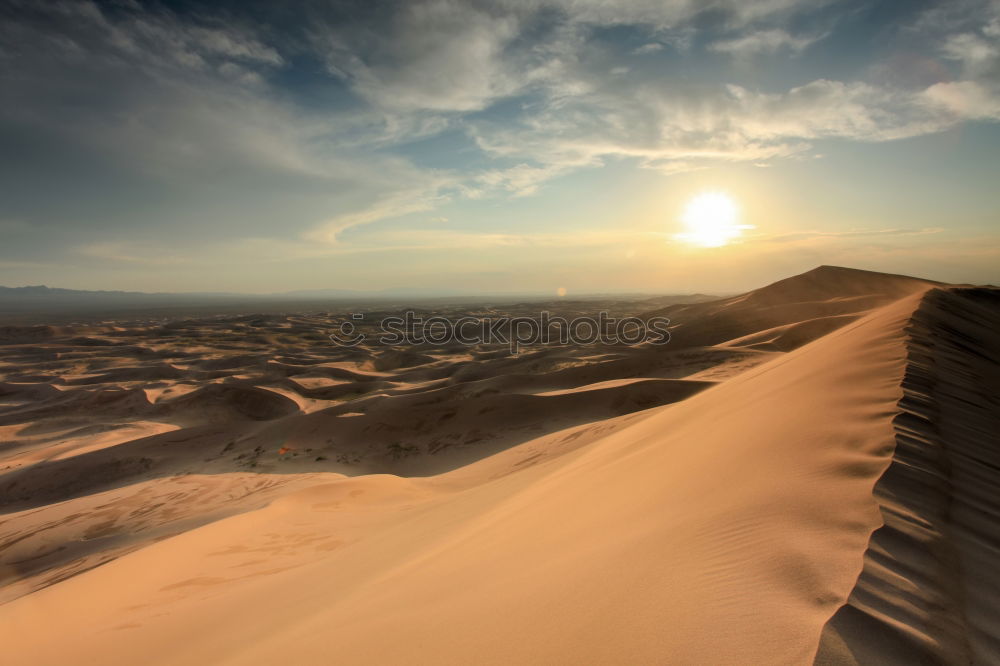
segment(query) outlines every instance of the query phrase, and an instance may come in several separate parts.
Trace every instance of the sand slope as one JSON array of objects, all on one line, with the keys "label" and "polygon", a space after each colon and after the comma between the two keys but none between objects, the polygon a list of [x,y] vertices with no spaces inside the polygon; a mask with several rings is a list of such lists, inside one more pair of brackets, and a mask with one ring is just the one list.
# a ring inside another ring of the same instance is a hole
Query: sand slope
[{"label": "sand slope", "polygon": [[869,535],[882,524],[872,488],[892,458],[907,355],[906,324],[919,303],[921,288],[910,284],[912,292],[814,341],[674,404],[544,436],[447,474],[420,480],[378,475],[339,479],[287,495],[270,506],[207,524],[0,606],[0,635],[7,650],[31,664],[518,663],[675,663],[686,664],[809,663],[816,653],[825,624],[850,595],[861,570]]},{"label": "sand slope", "polygon": [[892,463],[874,489],[885,525],[875,532],[865,556],[864,570],[846,606],[839,610],[825,629],[817,664],[1000,664],[1000,577],[997,566],[1000,547],[1000,385],[1000,294],[995,290],[975,289],[937,290],[930,291],[911,320],[903,400],[895,422],[897,444]]},{"label": "sand slope", "polygon": [[777,341],[776,345],[763,347],[786,351],[802,345],[854,320],[871,310],[911,294],[920,292],[938,283],[910,277],[829,266],[821,266],[806,273],[788,278],[745,294],[706,303],[673,305],[644,315],[668,317],[672,323],[672,348],[723,344],[756,346],[763,342]]}]

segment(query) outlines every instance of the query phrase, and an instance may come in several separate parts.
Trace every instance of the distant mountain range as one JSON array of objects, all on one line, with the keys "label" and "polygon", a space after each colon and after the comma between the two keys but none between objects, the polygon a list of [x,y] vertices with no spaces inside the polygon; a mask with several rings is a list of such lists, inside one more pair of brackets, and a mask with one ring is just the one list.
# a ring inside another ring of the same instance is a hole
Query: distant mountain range
[{"label": "distant mountain range", "polygon": [[366,292],[346,290],[304,290],[274,294],[245,294],[229,292],[153,292],[93,290],[80,290],[40,286],[8,287],[0,286],[0,304],[30,304],[51,305],[55,304],[78,305],[118,305],[122,304],[153,305],[167,303],[197,303],[222,300],[229,301],[278,300],[324,298],[342,298],[363,297],[371,294]]}]

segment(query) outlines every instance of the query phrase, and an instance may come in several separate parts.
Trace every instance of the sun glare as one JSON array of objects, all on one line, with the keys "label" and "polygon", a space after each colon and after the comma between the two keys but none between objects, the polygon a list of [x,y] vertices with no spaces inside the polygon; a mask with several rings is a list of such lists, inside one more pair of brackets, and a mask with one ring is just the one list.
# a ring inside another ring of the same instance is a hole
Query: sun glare
[{"label": "sun glare", "polygon": [[687,204],[681,218],[686,229],[683,233],[678,234],[678,238],[689,243],[705,247],[720,247],[739,237],[747,226],[739,224],[740,215],[738,206],[730,196],[721,192],[708,192],[697,195]]}]

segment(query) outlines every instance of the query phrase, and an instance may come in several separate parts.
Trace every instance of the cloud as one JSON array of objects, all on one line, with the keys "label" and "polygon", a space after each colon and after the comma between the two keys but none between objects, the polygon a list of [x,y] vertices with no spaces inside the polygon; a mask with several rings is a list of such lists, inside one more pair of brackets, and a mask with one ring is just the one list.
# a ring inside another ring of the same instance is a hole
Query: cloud
[{"label": "cloud", "polygon": [[768,0],[764,2],[747,2],[743,0],[704,0],[697,2],[690,0],[632,0],[628,2],[617,2],[606,0],[501,0],[502,5],[520,10],[546,8],[561,10],[571,21],[605,26],[624,25],[647,25],[656,30],[665,30],[706,15],[721,16],[726,25],[735,28],[745,26],[758,21],[780,19],[794,14],[807,13],[833,3],[837,0]]},{"label": "cloud", "polygon": [[955,120],[1000,120],[1000,0],[955,0],[932,8],[923,13],[911,29],[916,34],[935,45],[942,57],[959,65],[959,76],[957,80],[936,82],[923,91],[924,102],[951,114]]},{"label": "cloud", "polygon": [[176,265],[190,263],[190,257],[175,255],[164,255],[161,250],[155,247],[141,245],[134,243],[119,241],[115,241],[85,244],[77,248],[76,252],[81,255],[106,261],[129,264],[154,265]]},{"label": "cloud", "polygon": [[632,53],[636,55],[643,55],[655,53],[663,50],[664,46],[660,43],[653,42],[645,44],[634,49]]},{"label": "cloud", "polygon": [[[399,5],[387,20],[381,12],[360,12],[346,20],[339,14],[331,19],[317,21],[310,33],[312,44],[322,52],[330,72],[342,78],[360,95],[376,106],[397,111],[466,112],[483,110],[497,100],[534,91],[574,90],[564,76],[583,56],[583,49],[595,49],[589,35],[596,28],[615,26],[638,26],[655,32],[660,39],[633,48],[632,54],[647,54],[663,49],[663,41],[686,44],[700,17],[711,16],[733,31],[757,21],[776,20],[817,9],[836,0],[771,0],[765,3],[748,3],[737,0],[713,0],[697,3],[686,0],[635,0],[625,3],[610,3],[605,0],[500,0],[496,2],[444,0],[416,0]],[[793,37],[780,30],[755,32],[759,48],[766,48],[767,40],[783,34],[788,45],[799,49],[820,37]]]},{"label": "cloud", "polygon": [[90,1],[39,4],[19,3],[16,19],[0,23],[0,80],[9,103],[0,108],[0,173],[5,181],[2,215],[31,223],[5,244],[4,252],[49,255],[63,244],[72,255],[100,258],[99,251],[122,260],[132,255],[104,242],[105,237],[182,246],[196,237],[203,242],[264,234],[285,235],[303,233],[327,219],[354,214],[360,220],[375,207],[388,216],[412,206],[404,197],[428,198],[441,187],[441,178],[397,157],[376,151],[384,143],[440,131],[435,119],[391,116],[368,109],[317,109],[302,107],[270,83],[270,77],[288,64],[287,56],[238,21],[183,18],[166,11],[120,9],[108,13]]},{"label": "cloud", "polygon": [[282,261],[292,258],[334,256],[345,254],[463,249],[506,248],[514,247],[527,248],[609,248],[631,243],[663,242],[669,237],[664,233],[619,230],[611,231],[586,231],[511,233],[457,229],[417,228],[372,230],[352,243],[315,245],[294,243],[284,244],[279,252],[262,241],[254,251],[259,252],[268,246],[274,260]]},{"label": "cloud", "polygon": [[566,169],[597,165],[610,158],[632,158],[644,167],[671,173],[695,169],[721,162],[757,162],[805,154],[815,141],[834,138],[862,141],[885,141],[939,131],[955,123],[954,115],[928,103],[924,95],[857,82],[844,82],[821,79],[778,93],[763,93],[735,85],[678,85],[667,89],[650,82],[629,85],[628,104],[622,104],[622,88],[609,78],[601,79],[588,72],[584,94],[542,103],[518,123],[509,123],[499,126],[488,123],[470,123],[470,129],[482,149],[497,156],[527,158],[544,167]]},{"label": "cloud", "polygon": [[758,93],[731,84],[728,90],[736,101],[734,109],[742,132],[759,140],[785,139],[789,138],[814,139],[833,137],[867,141],[885,141],[939,131],[951,125],[951,119],[943,117],[923,105],[919,95],[861,82],[845,82],[820,79],[779,94]]},{"label": "cloud", "polygon": [[466,190],[466,195],[472,198],[481,198],[497,191],[509,193],[517,197],[527,196],[536,192],[542,183],[566,172],[567,168],[558,164],[539,167],[526,164],[519,164],[510,168],[487,171],[476,176],[474,183]]},{"label": "cloud", "polygon": [[[617,229],[613,231],[574,230],[561,232],[508,232],[455,228],[439,228],[432,225],[418,227],[392,228],[370,228],[348,242],[312,242],[307,239],[277,239],[258,237],[244,238],[225,246],[226,257],[239,263],[276,264],[344,257],[421,252],[431,253],[458,250],[550,249],[591,248],[605,250],[609,248],[667,242],[669,234]],[[213,254],[224,248],[211,246],[200,249],[190,263],[211,263]]]},{"label": "cloud", "polygon": [[490,101],[516,92],[522,83],[507,66],[502,56],[507,45],[519,32],[518,16],[491,13],[469,4],[445,0],[428,0],[404,5],[396,15],[377,30],[339,30],[330,26],[314,35],[315,43],[325,50],[327,64],[331,71],[346,78],[360,95],[378,106],[404,110],[469,111],[484,108]]},{"label": "cloud", "polygon": [[946,38],[942,46],[941,51],[947,58],[961,62],[967,71],[976,71],[992,64],[1000,53],[998,46],[990,37],[994,37],[998,35],[989,34],[991,26],[986,26],[981,35],[973,33],[964,33],[952,35]]},{"label": "cloud", "polygon": [[731,55],[735,57],[744,57],[762,54],[771,54],[786,50],[796,54],[800,53],[811,45],[824,38],[826,34],[799,35],[795,36],[782,29],[775,28],[752,32],[735,38],[713,42],[708,46],[710,50]]},{"label": "cloud", "polygon": [[808,230],[790,233],[774,234],[760,234],[747,236],[746,242],[769,243],[790,243],[819,240],[837,240],[878,237],[922,236],[943,233],[945,229],[938,227],[928,227],[916,229],[897,228],[875,229],[858,229],[843,231],[821,230]]},{"label": "cloud", "polygon": [[304,233],[303,237],[310,241],[333,244],[342,242],[342,234],[351,229],[386,219],[390,219],[414,213],[434,210],[439,205],[445,202],[450,198],[444,191],[447,186],[454,185],[453,181],[442,180],[437,183],[426,182],[419,186],[390,193],[385,193],[374,202],[366,207],[337,215],[315,226]]},{"label": "cloud", "polygon": [[937,105],[963,119],[969,119],[1000,120],[1000,97],[997,93],[974,81],[959,81],[955,82],[943,82],[932,85],[924,93],[931,104]]}]

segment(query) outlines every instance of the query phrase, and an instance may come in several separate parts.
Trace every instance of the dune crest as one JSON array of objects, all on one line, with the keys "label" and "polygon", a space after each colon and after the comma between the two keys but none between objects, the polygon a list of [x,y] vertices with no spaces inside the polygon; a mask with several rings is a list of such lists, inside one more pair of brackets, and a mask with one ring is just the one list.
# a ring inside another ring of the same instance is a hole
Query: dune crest
[{"label": "dune crest", "polygon": [[895,418],[896,446],[891,465],[874,487],[884,524],[873,535],[866,553],[863,572],[849,599],[827,625],[816,664],[1000,663],[1000,581],[995,564],[1000,545],[1000,478],[995,474],[1000,465],[1000,346],[994,333],[1000,329],[1000,293],[984,289],[934,289],[925,296],[909,323],[908,359],[899,414]]}]

